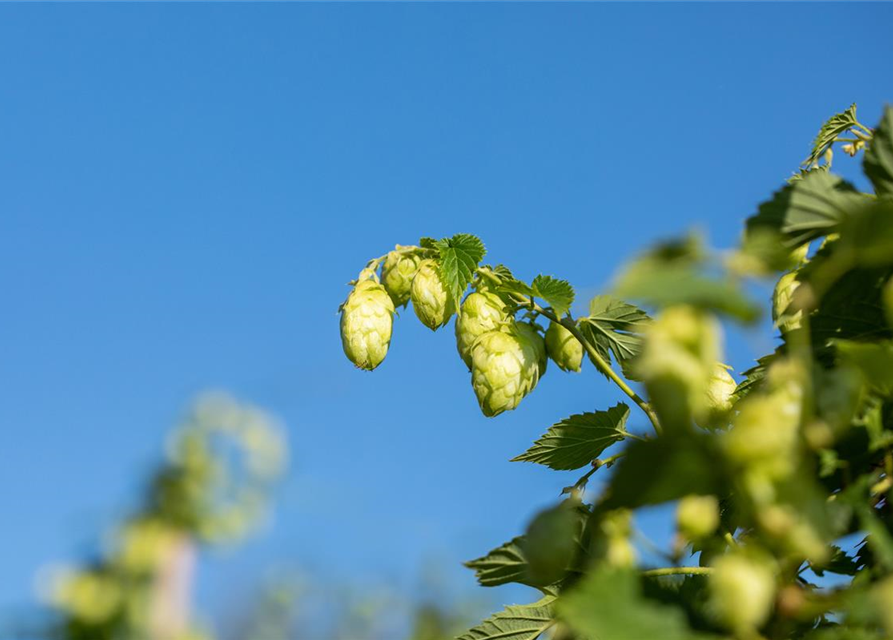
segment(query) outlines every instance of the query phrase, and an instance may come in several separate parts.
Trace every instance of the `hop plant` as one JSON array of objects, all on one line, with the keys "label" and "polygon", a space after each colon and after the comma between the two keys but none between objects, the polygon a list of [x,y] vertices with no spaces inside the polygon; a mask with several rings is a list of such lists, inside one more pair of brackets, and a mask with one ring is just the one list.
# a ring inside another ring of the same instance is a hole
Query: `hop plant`
[{"label": "hop plant", "polygon": [[516,408],[522,399],[534,389],[546,369],[546,353],[543,339],[532,325],[522,322],[517,322],[503,330],[491,331],[480,336],[472,350],[472,384],[482,411],[488,418]]},{"label": "hop plant", "polygon": [[429,259],[422,261],[412,282],[411,293],[411,298],[416,315],[424,325],[431,329],[436,330],[445,325],[455,312],[455,304],[452,297],[444,284],[438,271],[436,262]]},{"label": "hop plant", "polygon": [[421,260],[417,254],[404,251],[407,247],[398,245],[396,249],[387,254],[381,270],[381,282],[391,298],[395,307],[404,306],[410,301],[412,283],[417,271]]},{"label": "hop plant", "polygon": [[371,371],[381,364],[386,356],[391,338],[393,319],[395,309],[393,301],[383,286],[372,278],[359,280],[341,308],[341,334],[343,349],[348,358],[359,368]]},{"label": "hop plant", "polygon": [[470,370],[472,365],[472,348],[476,340],[485,333],[499,329],[510,321],[510,317],[506,303],[496,294],[488,292],[473,292],[467,296],[460,309],[455,325],[457,347],[459,354]]},{"label": "hop plant", "polygon": [[545,336],[545,343],[548,356],[555,362],[558,367],[564,371],[580,372],[583,358],[583,345],[572,334],[569,330],[559,323],[551,322]]},{"label": "hop plant", "polygon": [[719,503],[715,496],[709,495],[704,496],[696,495],[687,495],[680,500],[677,509],[677,526],[680,533],[687,539],[692,541],[701,539],[713,533],[719,525]]}]

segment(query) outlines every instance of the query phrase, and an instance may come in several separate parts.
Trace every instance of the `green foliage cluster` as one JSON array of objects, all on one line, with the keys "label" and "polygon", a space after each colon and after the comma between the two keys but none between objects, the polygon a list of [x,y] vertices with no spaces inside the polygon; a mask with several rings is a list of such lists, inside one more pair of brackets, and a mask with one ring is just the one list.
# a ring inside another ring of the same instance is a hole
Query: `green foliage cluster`
[{"label": "green foliage cluster", "polygon": [[[536,516],[525,533],[467,564],[484,587],[516,582],[540,589],[543,597],[532,604],[509,606],[459,637],[463,640],[599,639],[606,640],[735,638],[740,639],[879,640],[893,636],[893,303],[893,111],[888,107],[874,131],[857,122],[855,105],[824,124],[801,170],[749,217],[740,249],[720,255],[690,236],[654,247],[622,270],[613,291],[591,299],[587,316],[572,317],[574,290],[568,282],[544,274],[524,283],[503,265],[481,265],[486,250],[479,238],[466,234],[401,247],[366,264],[341,312],[344,353],[359,367],[373,369],[385,358],[393,327],[393,313],[380,314],[385,293],[395,307],[411,301],[423,323],[436,331],[455,314],[459,354],[470,366],[473,389],[485,416],[515,409],[546,371],[546,355],[565,371],[580,371],[583,355],[626,398],[612,408],[585,412],[560,420],[516,459],[560,470],[587,470],[557,504]],[[744,291],[747,278],[777,278],[773,309],[780,345],[736,381],[723,363],[721,321],[754,323],[762,310]],[[659,567],[641,562],[634,518],[637,509],[664,503],[677,504],[677,536],[672,548],[655,551]],[[864,152],[863,169],[874,191],[866,194],[830,172],[835,144],[851,157]],[[600,469],[615,466],[599,495],[585,492],[588,479]],[[626,428],[633,410],[649,420],[654,434],[635,434]],[[377,290],[372,307],[354,304],[357,289]],[[382,264],[403,264],[400,279],[377,273]],[[371,366],[364,354],[376,350],[381,357]]]}]

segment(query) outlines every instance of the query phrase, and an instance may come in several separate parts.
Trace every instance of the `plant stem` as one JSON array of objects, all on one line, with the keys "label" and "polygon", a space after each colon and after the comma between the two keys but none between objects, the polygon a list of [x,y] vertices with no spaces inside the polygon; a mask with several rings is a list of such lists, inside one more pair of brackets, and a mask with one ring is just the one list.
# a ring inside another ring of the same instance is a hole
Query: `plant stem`
[{"label": "plant stem", "polygon": [[610,366],[584,336],[570,316],[562,320],[549,310],[542,307],[530,298],[531,308],[539,314],[554,322],[561,324],[580,342],[595,365],[600,371],[614,382],[647,416],[658,435],[663,432],[658,419],[650,405],[641,398]]},{"label": "plant stem", "polygon": [[671,575],[707,575],[711,573],[713,569],[710,567],[666,567],[643,571],[642,575],[646,577],[655,577]]}]

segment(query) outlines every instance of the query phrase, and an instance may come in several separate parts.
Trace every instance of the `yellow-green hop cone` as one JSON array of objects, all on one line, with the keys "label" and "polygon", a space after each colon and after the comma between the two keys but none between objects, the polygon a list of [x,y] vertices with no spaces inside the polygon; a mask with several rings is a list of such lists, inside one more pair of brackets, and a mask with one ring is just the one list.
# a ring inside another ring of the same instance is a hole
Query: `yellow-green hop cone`
[{"label": "yellow-green hop cone", "polygon": [[711,495],[688,495],[679,500],[677,511],[677,527],[680,533],[689,541],[699,540],[713,533],[719,525],[720,520],[719,505],[717,498]]},{"label": "yellow-green hop cone", "polygon": [[740,635],[751,634],[769,618],[775,598],[776,585],[773,571],[767,563],[737,554],[730,554],[718,558],[714,564],[714,569],[708,580],[710,594],[709,607],[715,618],[727,628]]},{"label": "yellow-green hop cone", "polygon": [[732,408],[734,393],[737,387],[737,383],[730,373],[727,365],[717,362],[714,367],[712,374],[707,382],[706,391],[706,403],[697,419],[699,425],[705,427],[716,427],[723,426],[723,423],[728,421],[727,417]]},{"label": "yellow-green hop cone", "polygon": [[[395,250],[390,252],[387,256],[382,267],[381,280],[384,287],[390,296],[395,306],[404,306],[410,301],[412,282],[417,272],[420,261],[418,255],[411,253],[404,253]],[[398,245],[398,249],[403,248]]]},{"label": "yellow-green hop cone", "polygon": [[381,364],[387,353],[392,334],[393,316],[395,312],[394,304],[384,287],[373,279],[359,281],[341,308],[341,335],[344,352],[351,361],[359,368],[371,371]]},{"label": "yellow-green hop cone", "polygon": [[774,290],[772,314],[777,327],[785,334],[801,327],[802,310],[789,310],[795,292],[801,283],[797,279],[797,272],[793,271],[783,275],[779,280]]},{"label": "yellow-green hop cone", "polygon": [[558,323],[552,322],[545,334],[545,343],[548,356],[564,371],[580,372],[583,358],[583,345],[571,333],[568,329]]},{"label": "yellow-green hop cone", "polygon": [[456,339],[458,352],[465,363],[471,370],[472,362],[472,348],[475,341],[482,335],[490,331],[497,330],[508,323],[510,319],[505,302],[495,294],[487,292],[480,293],[475,292],[468,295],[462,305],[455,324]]},{"label": "yellow-green hop cone", "polygon": [[447,323],[455,311],[455,304],[440,276],[435,261],[431,260],[423,260],[419,265],[417,273],[413,280],[411,290],[411,298],[416,315],[424,325],[435,331]]},{"label": "yellow-green hop cone", "polygon": [[516,323],[505,330],[491,331],[480,336],[472,348],[472,384],[484,416],[492,417],[517,407],[521,400],[533,390],[545,369],[545,345],[543,340],[528,323]]}]

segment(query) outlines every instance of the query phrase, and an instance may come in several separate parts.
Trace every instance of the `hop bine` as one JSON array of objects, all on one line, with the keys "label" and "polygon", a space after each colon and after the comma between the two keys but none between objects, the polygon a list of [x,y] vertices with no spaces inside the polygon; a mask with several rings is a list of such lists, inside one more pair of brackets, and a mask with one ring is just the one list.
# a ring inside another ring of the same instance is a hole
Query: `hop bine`
[{"label": "hop bine", "polygon": [[343,349],[348,358],[359,368],[371,371],[381,364],[387,354],[392,332],[393,318],[395,311],[394,303],[384,287],[370,275],[365,279],[361,279],[356,285],[341,308],[341,334]]}]

